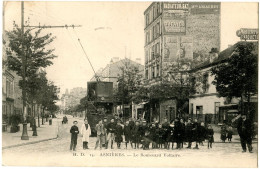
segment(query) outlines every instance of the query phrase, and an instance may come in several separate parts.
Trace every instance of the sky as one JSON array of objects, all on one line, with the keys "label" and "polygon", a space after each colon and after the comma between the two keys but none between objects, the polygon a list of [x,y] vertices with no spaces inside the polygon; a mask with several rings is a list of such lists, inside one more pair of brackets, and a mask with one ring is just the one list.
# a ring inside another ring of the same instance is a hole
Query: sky
[{"label": "sky", "polygon": [[[73,2],[54,2],[48,1],[42,2],[33,1],[35,2],[25,2],[25,20],[29,18],[30,25],[60,25],[80,25],[83,27],[69,28],[57,28],[45,29],[42,33],[52,33],[56,38],[49,48],[55,48],[54,52],[58,57],[53,60],[53,65],[46,69],[48,78],[60,87],[62,94],[67,89],[71,89],[75,87],[86,87],[88,82],[94,73],[78,41],[79,38],[87,54],[93,65],[95,71],[107,65],[113,57],[118,57],[122,59],[126,57],[132,59],[141,58],[142,64],[144,61],[144,20],[143,11],[152,3],[150,2]],[[239,39],[236,35],[236,31],[241,28],[258,28],[258,3],[254,2],[249,3],[235,2],[221,2],[221,50],[224,50],[230,44],[236,43]],[[9,31],[13,29],[13,20],[20,26],[21,18],[21,2],[7,2],[5,5],[5,11],[3,29]],[[101,27],[103,29],[96,29]]]}]

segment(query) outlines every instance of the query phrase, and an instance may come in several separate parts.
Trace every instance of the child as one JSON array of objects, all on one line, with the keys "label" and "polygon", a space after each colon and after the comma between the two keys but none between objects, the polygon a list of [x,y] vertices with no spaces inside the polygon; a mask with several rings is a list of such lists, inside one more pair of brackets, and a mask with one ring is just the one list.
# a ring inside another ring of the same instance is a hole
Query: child
[{"label": "child", "polygon": [[156,140],[156,127],[155,123],[152,123],[151,127],[150,128],[150,139],[152,142],[152,149],[155,149],[157,147]]},{"label": "child", "polygon": [[75,124],[71,127],[70,131],[71,135],[71,139],[70,150],[74,149],[72,150],[75,151],[77,143],[78,133],[79,135],[79,130],[77,126],[78,122],[76,121],[74,121],[73,124]]},{"label": "child", "polygon": [[143,150],[149,150],[150,140],[149,135],[149,131],[145,131],[145,136],[144,134],[142,142],[143,146]]},{"label": "child", "polygon": [[214,133],[214,132],[211,125],[208,125],[207,133],[208,143],[208,149],[211,148],[212,148],[212,144],[214,141],[214,135],[213,137]]},{"label": "child", "polygon": [[223,125],[221,127],[221,138],[222,142],[225,142],[226,138],[227,130],[226,131],[226,127],[227,126]]},{"label": "child", "polygon": [[158,146],[159,144],[159,149],[162,148],[164,147],[162,146],[164,143],[163,137],[164,135],[164,129],[162,128],[162,124],[159,124],[157,131],[156,129],[157,141]]},{"label": "child", "polygon": [[131,139],[131,129],[129,123],[129,121],[126,121],[126,123],[124,127],[123,131],[125,138],[125,142],[126,148],[127,150],[127,144],[130,142],[132,148],[132,143],[130,137]]},{"label": "child", "polygon": [[122,136],[123,134],[123,128],[120,123],[120,120],[118,120],[115,130],[115,141],[117,144],[117,148],[120,149],[121,143],[123,140]]},{"label": "child", "polygon": [[228,132],[227,137],[229,142],[231,142],[233,133],[233,130],[231,126],[228,127]]},{"label": "child", "polygon": [[168,139],[167,137],[168,141],[168,145],[169,143],[168,148],[169,150],[171,142],[172,144],[172,150],[174,146],[174,121],[172,121],[169,127]]}]

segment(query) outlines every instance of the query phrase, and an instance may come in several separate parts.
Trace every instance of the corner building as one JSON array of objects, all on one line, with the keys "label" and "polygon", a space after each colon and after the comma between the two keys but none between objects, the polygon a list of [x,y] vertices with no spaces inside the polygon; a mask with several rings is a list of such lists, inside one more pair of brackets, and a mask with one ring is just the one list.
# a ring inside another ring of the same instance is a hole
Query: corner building
[{"label": "corner building", "polygon": [[[154,2],[144,11],[145,23],[144,33],[145,35],[145,44],[144,48],[145,54],[145,80],[148,85],[156,84],[162,82],[162,78],[167,72],[167,67],[174,65],[179,58],[183,59],[183,58],[191,60],[195,59],[194,56],[202,55],[206,55],[214,48],[220,49],[220,16],[221,2]],[[161,120],[163,116],[162,107],[158,112],[160,115],[159,119]],[[175,114],[171,117],[176,117],[176,103],[172,113]],[[169,107],[169,104],[164,106]]]}]

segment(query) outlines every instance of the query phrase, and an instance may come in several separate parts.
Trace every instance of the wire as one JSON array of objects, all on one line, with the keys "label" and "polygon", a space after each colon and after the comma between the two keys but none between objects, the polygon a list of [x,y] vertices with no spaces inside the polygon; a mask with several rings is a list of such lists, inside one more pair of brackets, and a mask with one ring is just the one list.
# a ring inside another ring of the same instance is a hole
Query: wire
[{"label": "wire", "polygon": [[79,37],[78,37],[76,32],[74,28],[73,30],[75,34],[82,49],[84,53],[90,64],[95,76],[97,81],[100,81],[97,75],[96,74],[96,73],[92,64],[85,50],[80,41]]}]

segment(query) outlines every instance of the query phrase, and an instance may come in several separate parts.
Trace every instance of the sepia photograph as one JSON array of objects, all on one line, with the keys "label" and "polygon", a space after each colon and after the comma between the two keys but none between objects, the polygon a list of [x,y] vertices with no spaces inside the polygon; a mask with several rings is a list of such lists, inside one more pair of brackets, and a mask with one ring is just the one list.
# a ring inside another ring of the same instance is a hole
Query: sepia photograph
[{"label": "sepia photograph", "polygon": [[170,1],[12,1],[2,1],[2,8],[2,167],[110,167],[153,168],[258,168],[258,102],[259,2],[193,1]]}]

